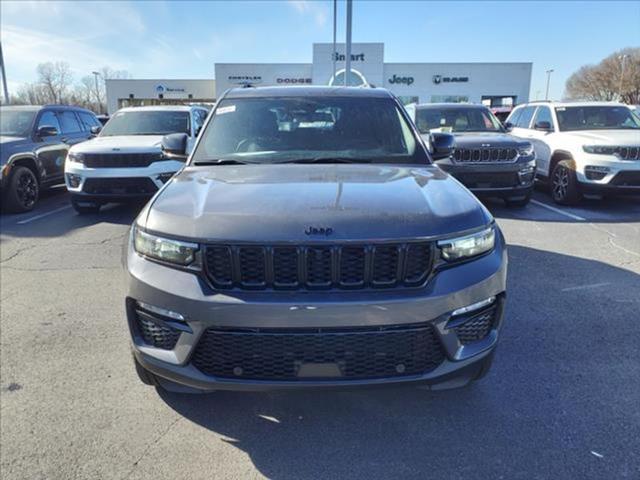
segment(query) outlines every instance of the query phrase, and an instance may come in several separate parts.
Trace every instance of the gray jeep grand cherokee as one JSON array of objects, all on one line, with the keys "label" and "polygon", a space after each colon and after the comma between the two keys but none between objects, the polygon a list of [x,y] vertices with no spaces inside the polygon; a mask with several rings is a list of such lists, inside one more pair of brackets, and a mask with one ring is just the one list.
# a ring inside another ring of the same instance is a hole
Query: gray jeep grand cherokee
[{"label": "gray jeep grand cherokee", "polygon": [[[136,369],[142,382],[180,391],[237,389],[244,390],[419,382],[444,388],[463,385],[484,375],[489,369],[503,314],[507,264],[505,240],[489,212],[466,189],[433,164],[418,132],[395,97],[383,89],[306,87],[248,88],[231,90],[220,99],[183,170],[170,180],[141,212],[131,229],[126,255],[128,286],[126,309]],[[183,134],[166,136],[163,144],[167,155],[184,155]],[[449,155],[453,139],[447,134],[435,138],[436,155]]]}]

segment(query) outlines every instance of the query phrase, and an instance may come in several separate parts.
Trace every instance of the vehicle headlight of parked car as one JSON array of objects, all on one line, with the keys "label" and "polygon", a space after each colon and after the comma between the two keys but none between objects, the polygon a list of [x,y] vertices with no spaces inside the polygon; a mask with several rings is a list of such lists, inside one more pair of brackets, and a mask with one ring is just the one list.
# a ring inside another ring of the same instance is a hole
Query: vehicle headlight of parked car
[{"label": "vehicle headlight of parked car", "polygon": [[196,259],[196,254],[199,249],[199,244],[180,241],[157,236],[143,231],[134,226],[134,245],[136,252],[142,255],[159,261],[186,267],[194,263]]},{"label": "vehicle headlight of parked car", "polygon": [[465,259],[483,254],[492,250],[495,244],[495,228],[492,226],[479,232],[464,236],[439,241],[438,246],[441,250],[442,257],[449,262]]},{"label": "vehicle headlight of parked car", "polygon": [[72,162],[83,164],[85,159],[85,157],[83,153],[75,152],[69,152],[67,156],[67,159]]},{"label": "vehicle headlight of parked car", "polygon": [[528,143],[524,145],[519,147],[518,150],[519,155],[523,157],[532,156],[534,153],[534,148],[532,144]]}]

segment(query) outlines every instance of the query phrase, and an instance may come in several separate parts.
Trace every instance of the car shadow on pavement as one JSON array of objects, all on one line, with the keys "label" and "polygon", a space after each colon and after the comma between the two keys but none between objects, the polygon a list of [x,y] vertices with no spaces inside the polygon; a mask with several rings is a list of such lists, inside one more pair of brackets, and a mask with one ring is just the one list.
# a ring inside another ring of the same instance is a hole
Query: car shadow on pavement
[{"label": "car shadow on pavement", "polygon": [[433,392],[413,386],[331,391],[326,390],[252,393],[217,392],[201,396],[159,392],[164,402],[186,419],[216,434],[206,438],[212,443],[223,441],[247,453],[259,473],[273,479],[345,478],[631,478],[640,462],[640,449],[634,448],[640,435],[637,407],[640,403],[640,356],[636,341],[640,336],[640,274],[597,261],[518,246],[509,246],[510,260],[508,300],[505,321],[493,368],[485,379],[459,390]]}]

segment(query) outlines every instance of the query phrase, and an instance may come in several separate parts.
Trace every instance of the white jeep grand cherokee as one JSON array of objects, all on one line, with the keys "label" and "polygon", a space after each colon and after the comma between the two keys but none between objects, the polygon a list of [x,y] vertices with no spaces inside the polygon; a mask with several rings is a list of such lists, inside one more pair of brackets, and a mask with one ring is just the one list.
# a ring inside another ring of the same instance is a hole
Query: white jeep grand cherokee
[{"label": "white jeep grand cherokee", "polygon": [[208,114],[204,107],[194,106],[152,106],[124,108],[114,114],[96,138],[72,147],[69,151],[65,165],[65,180],[67,188],[71,194],[71,203],[78,213],[98,212],[102,204],[149,198],[180,169],[184,166],[184,160],[179,160],[166,154],[161,149],[162,138],[168,134],[183,133],[187,153],[192,149],[196,138]]},{"label": "white jeep grand cherokee", "polygon": [[528,139],[533,144],[536,153],[538,178],[550,184],[553,200],[561,204],[575,204],[585,195],[623,194],[640,194],[640,121],[626,105],[608,102],[584,102],[576,103],[534,102],[519,106],[512,111],[505,124],[514,135]]}]

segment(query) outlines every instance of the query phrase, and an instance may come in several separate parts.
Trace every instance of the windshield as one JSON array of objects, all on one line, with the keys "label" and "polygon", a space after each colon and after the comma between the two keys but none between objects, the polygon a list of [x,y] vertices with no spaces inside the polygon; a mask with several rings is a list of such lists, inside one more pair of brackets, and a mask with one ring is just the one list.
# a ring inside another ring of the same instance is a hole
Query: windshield
[{"label": "windshield", "polygon": [[117,113],[110,119],[104,127],[100,135],[101,136],[142,135],[165,135],[173,133],[185,133],[189,134],[189,112],[175,111],[128,111]]},{"label": "windshield", "polygon": [[433,130],[452,132],[498,132],[502,131],[501,124],[489,110],[471,107],[469,108],[460,107],[450,108],[429,107],[416,110],[416,126],[421,133],[428,133]]},{"label": "windshield", "polygon": [[416,138],[397,105],[391,98],[378,98],[323,96],[305,96],[299,97],[248,98],[222,100],[218,106],[193,156],[192,164],[224,160],[251,163],[265,163],[283,161],[326,160],[389,163],[430,163],[423,149],[416,148]]},{"label": "windshield", "polygon": [[29,136],[32,126],[36,111],[6,109],[4,108],[0,110],[0,135],[4,136],[25,137]]},{"label": "windshield", "polygon": [[627,129],[640,129],[640,120],[632,114],[629,108],[622,106],[577,106],[575,107],[555,107],[560,132],[561,131],[594,130]]}]

